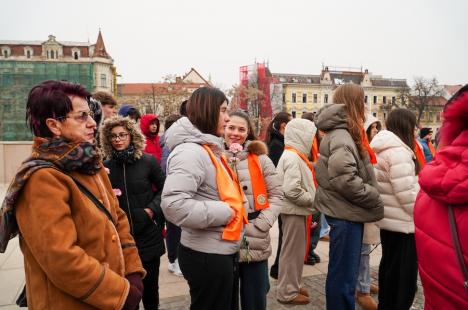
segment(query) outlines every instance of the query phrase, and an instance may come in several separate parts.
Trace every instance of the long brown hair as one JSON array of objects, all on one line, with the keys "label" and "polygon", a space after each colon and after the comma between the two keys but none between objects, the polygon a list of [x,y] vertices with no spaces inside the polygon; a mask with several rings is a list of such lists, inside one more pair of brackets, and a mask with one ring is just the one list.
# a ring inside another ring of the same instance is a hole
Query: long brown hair
[{"label": "long brown hair", "polygon": [[[386,128],[400,138],[410,149],[414,151],[415,147],[415,138],[414,131],[417,123],[415,114],[409,110],[400,108],[391,111],[388,116],[386,120]],[[419,163],[414,157],[415,169],[416,175],[418,175],[420,168]]]},{"label": "long brown hair", "polygon": [[363,124],[365,117],[364,96],[364,91],[361,86],[349,83],[339,86],[335,91],[333,97],[333,103],[340,103],[345,105],[347,113],[347,120],[348,130],[360,154],[361,158],[365,158],[366,151],[362,144],[362,138]]}]

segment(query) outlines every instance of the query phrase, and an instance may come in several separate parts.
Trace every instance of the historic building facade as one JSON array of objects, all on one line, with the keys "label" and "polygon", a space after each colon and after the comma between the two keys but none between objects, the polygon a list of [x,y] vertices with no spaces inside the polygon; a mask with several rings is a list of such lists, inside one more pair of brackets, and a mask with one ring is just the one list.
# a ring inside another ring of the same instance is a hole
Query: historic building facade
[{"label": "historic building facade", "polygon": [[287,111],[295,117],[301,117],[302,113],[307,112],[314,112],[324,105],[332,102],[333,92],[340,85],[346,83],[352,83],[363,86],[365,93],[365,100],[367,111],[382,121],[386,118],[387,112],[385,107],[392,104],[398,104],[403,90],[409,88],[405,79],[393,79],[371,74],[368,70],[355,70],[324,67],[319,75],[273,73],[277,83],[282,84],[283,94],[283,110]]},{"label": "historic building facade", "polygon": [[192,92],[201,87],[208,86],[212,84],[201,75],[192,67],[189,72],[180,77],[176,77],[171,81],[148,83],[126,83],[118,84],[117,101],[121,104],[130,104],[135,106],[143,113],[153,113],[164,118],[171,114],[178,114],[180,105],[182,101],[188,99]]},{"label": "historic building facade", "polygon": [[45,80],[53,79],[60,80],[65,80],[82,84],[90,91],[105,91],[116,94],[116,70],[112,57],[107,53],[101,32],[99,31],[96,43],[59,41],[51,34],[46,41],[12,41],[0,40],[0,141],[9,141],[30,140],[31,136],[25,125],[25,104],[29,90],[35,85]]}]

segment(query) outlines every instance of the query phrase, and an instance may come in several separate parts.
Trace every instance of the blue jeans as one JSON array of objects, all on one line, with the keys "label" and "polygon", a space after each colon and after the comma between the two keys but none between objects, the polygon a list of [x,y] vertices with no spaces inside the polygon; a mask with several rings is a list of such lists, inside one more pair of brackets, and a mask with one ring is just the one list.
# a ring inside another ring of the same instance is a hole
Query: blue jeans
[{"label": "blue jeans", "polygon": [[319,238],[323,238],[322,237],[329,234],[330,226],[328,224],[324,214],[322,212],[320,222],[320,233]]},{"label": "blue jeans", "polygon": [[326,219],[331,228],[330,233],[330,243],[328,273],[326,283],[326,304],[328,310],[355,310],[355,293],[356,285],[359,269],[363,232],[363,224],[334,218],[326,215]]},{"label": "blue jeans", "polygon": [[356,290],[362,293],[370,294],[370,286],[371,282],[370,273],[369,256],[372,249],[372,245],[368,244],[363,244],[362,246],[361,255],[361,259],[359,269],[359,274],[357,282]]}]

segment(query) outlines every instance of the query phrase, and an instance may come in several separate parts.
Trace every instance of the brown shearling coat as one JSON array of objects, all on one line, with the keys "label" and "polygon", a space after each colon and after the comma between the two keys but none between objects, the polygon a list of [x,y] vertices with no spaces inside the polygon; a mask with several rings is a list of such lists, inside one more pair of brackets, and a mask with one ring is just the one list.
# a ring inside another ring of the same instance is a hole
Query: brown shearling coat
[{"label": "brown shearling coat", "polygon": [[80,191],[72,179],[63,173],[51,168],[44,168],[35,172],[26,183],[16,206],[16,216],[20,232],[20,244],[24,258],[28,304],[29,309],[122,309],[129,291],[129,282],[125,279],[125,275],[137,272],[145,275],[134,241],[129,231],[129,226],[126,215],[119,207],[106,172],[102,169],[95,175],[86,175],[75,172],[70,173],[94,194],[112,214],[114,225],[100,209]]}]

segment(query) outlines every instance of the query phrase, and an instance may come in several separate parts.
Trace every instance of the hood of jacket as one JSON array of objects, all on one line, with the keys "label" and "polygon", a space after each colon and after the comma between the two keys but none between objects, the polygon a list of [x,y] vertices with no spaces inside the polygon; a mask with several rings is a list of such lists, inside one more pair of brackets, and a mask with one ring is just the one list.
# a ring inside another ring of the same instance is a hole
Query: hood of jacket
[{"label": "hood of jacket", "polygon": [[317,129],[315,125],[312,121],[305,119],[293,119],[286,125],[284,137],[285,137],[285,145],[293,147],[305,155],[309,156],[311,152],[314,137],[316,133]]},{"label": "hood of jacket", "polygon": [[370,114],[368,114],[367,116],[366,114],[366,119],[364,124],[364,128],[366,132],[373,123],[378,123],[381,127],[381,123],[377,118]]},{"label": "hood of jacket", "polygon": [[128,117],[115,116],[108,119],[106,119],[100,129],[100,135],[101,147],[104,158],[110,158],[112,154],[113,148],[111,142],[111,132],[113,128],[117,126],[121,126],[125,128],[129,133],[131,138],[131,143],[135,148],[135,159],[139,159],[142,155],[145,147],[145,138],[138,127],[136,123]]},{"label": "hood of jacket", "polygon": [[348,129],[347,120],[347,112],[344,104],[328,104],[320,109],[317,114],[316,119],[316,124],[317,128],[321,130],[326,132],[335,129]]},{"label": "hood of jacket", "polygon": [[377,154],[391,148],[397,148],[401,147],[405,148],[408,152],[413,153],[413,151],[396,135],[392,132],[387,130],[381,130],[372,140],[370,144],[375,153]]},{"label": "hood of jacket", "polygon": [[[160,126],[160,122],[158,118],[155,114],[147,114],[143,115],[140,121],[140,126],[141,130],[146,137],[151,136],[157,136],[157,135],[159,132]],[[150,136],[149,128],[150,125],[153,120],[156,120],[157,122],[157,129],[156,134],[151,134]]]},{"label": "hood of jacket", "polygon": [[468,100],[468,90],[453,99],[451,99],[444,109],[444,122],[441,129],[441,148],[437,153],[433,161],[427,164],[422,170],[419,175],[419,182],[422,190],[432,198],[445,204],[468,205]]},{"label": "hood of jacket", "polygon": [[219,137],[209,134],[204,134],[197,128],[193,125],[187,117],[182,117],[173,124],[165,133],[165,139],[166,145],[171,152],[176,146],[177,146],[183,143],[194,143],[202,145],[207,144],[211,146],[213,150],[219,154],[223,149],[223,139]]}]

